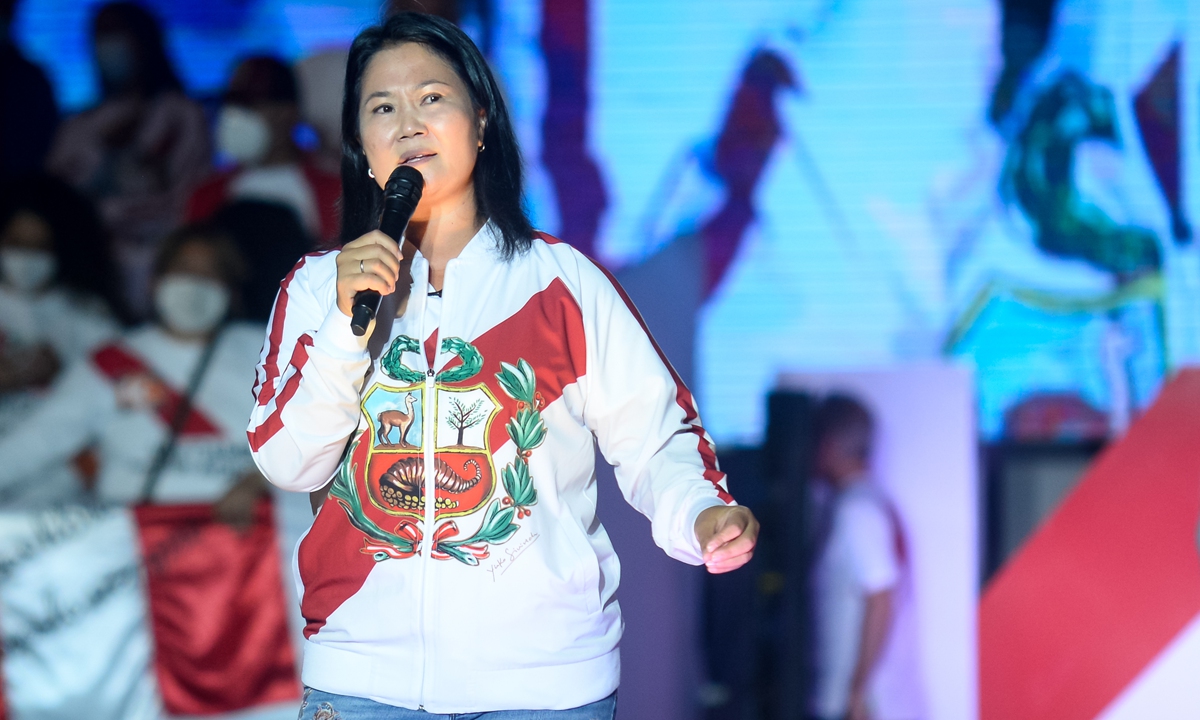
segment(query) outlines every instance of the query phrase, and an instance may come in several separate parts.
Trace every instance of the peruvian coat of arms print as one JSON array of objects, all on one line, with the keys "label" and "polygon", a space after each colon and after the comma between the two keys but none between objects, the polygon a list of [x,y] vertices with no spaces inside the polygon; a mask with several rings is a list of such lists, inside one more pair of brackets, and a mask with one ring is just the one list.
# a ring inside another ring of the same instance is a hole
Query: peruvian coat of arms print
[{"label": "peruvian coat of arms print", "polygon": [[[495,378],[499,387],[517,406],[504,428],[517,450],[515,458],[498,474],[493,461],[492,428],[504,408],[492,389],[478,377],[484,361],[473,345],[459,338],[443,338],[441,350],[456,354],[462,362],[430,377],[403,364],[402,354],[420,352],[420,342],[403,334],[394,340],[379,361],[383,373],[397,383],[376,382],[364,394],[360,405],[368,427],[353,441],[330,490],[354,526],[365,534],[363,550],[379,561],[411,557],[420,552],[426,517],[427,481],[432,482],[435,505],[431,557],[476,565],[489,555],[489,547],[508,541],[520,528],[516,521],[529,515],[538,498],[527,464],[533,450],[542,444],[547,434],[540,414],[544,406],[531,365],[522,358],[514,365],[503,363]],[[456,518],[478,517],[478,530],[461,538]]]}]

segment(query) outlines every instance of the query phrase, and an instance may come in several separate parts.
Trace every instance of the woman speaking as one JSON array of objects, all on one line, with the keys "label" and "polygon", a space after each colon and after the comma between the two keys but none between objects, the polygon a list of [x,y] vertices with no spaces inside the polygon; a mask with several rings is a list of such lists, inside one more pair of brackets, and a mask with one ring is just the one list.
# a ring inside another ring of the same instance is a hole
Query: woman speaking
[{"label": "woman speaking", "polygon": [[[305,630],[303,718],[423,718],[466,713],[496,720],[613,718],[622,617],[614,598],[620,566],[597,518],[593,442],[613,465],[624,497],[651,520],[654,541],[674,558],[724,573],[749,561],[759,526],[749,511],[734,504],[691,396],[649,336],[636,311],[607,272],[570,247],[533,230],[522,209],[521,159],[510,118],[497,83],[472,40],[445,20],[403,13],[358,35],[349,54],[343,109],[343,242],[340,250],[306,256],[281,285],[258,371],[249,439],[257,463],[270,482],[293,491],[330,490],[297,552]],[[400,246],[378,229],[384,183],[399,164],[419,169],[426,185]],[[368,335],[357,337],[349,327],[354,295],[365,289],[388,295]]]}]

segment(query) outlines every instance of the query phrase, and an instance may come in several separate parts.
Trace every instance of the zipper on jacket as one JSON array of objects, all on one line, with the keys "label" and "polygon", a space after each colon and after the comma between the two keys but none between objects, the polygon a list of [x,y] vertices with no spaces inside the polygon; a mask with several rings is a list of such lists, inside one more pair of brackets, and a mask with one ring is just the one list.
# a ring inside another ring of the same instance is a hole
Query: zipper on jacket
[{"label": "zipper on jacket", "polygon": [[427,638],[427,626],[429,621],[430,583],[429,575],[434,545],[436,505],[436,494],[434,466],[435,462],[435,453],[434,448],[437,418],[435,372],[430,366],[427,371],[425,381],[423,421],[424,449],[424,493],[425,501],[424,524],[424,541],[421,554],[422,572],[421,595],[421,682],[419,694],[419,704],[422,708],[427,692],[426,684],[428,679],[430,665]]}]

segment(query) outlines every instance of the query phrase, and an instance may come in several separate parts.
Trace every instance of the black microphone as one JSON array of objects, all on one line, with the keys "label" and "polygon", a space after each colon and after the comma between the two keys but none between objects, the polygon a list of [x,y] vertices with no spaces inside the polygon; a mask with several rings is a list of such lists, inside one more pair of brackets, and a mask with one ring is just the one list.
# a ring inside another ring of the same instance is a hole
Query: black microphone
[{"label": "black microphone", "polygon": [[[398,243],[400,242],[406,227],[422,195],[424,181],[421,173],[411,166],[399,165],[391,174],[384,188],[383,209],[379,229]],[[363,290],[355,294],[352,309],[351,328],[356,336],[364,335],[370,322],[375,318],[381,301],[381,294],[372,290]]]}]

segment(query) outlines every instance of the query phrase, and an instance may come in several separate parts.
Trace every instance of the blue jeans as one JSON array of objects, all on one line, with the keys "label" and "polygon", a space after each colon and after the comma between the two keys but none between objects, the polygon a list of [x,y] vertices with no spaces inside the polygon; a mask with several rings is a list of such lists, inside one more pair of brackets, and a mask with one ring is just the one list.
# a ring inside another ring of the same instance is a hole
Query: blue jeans
[{"label": "blue jeans", "polygon": [[616,708],[616,693],[594,703],[568,710],[512,710],[474,713],[434,714],[421,710],[414,710],[382,704],[368,699],[333,694],[306,687],[300,713],[299,720],[538,720],[614,720]]}]

